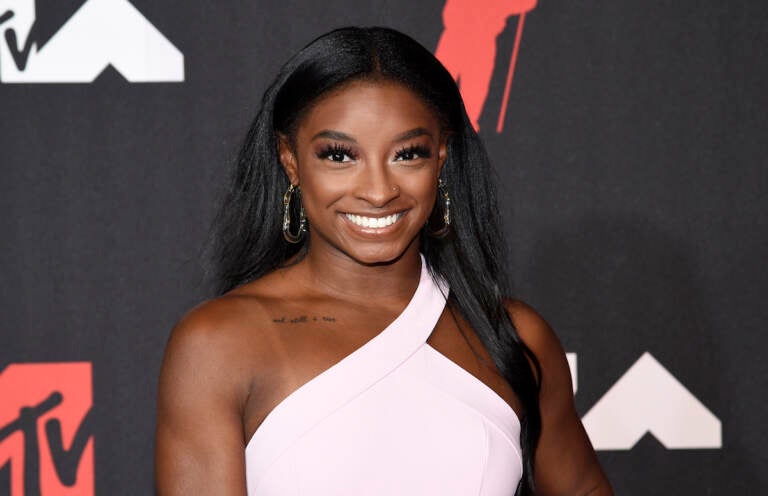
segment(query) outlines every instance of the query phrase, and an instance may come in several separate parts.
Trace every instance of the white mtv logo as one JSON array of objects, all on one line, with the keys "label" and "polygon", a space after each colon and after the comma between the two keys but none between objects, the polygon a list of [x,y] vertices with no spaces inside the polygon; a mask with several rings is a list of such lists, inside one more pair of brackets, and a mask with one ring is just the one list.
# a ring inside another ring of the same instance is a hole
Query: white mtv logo
[{"label": "white mtv logo", "polygon": [[[645,352],[581,419],[595,450],[630,450],[648,431],[667,449],[701,449],[722,447],[721,422],[666,369],[650,353]],[[576,354],[568,353],[575,394],[577,387]]]},{"label": "white mtv logo", "polygon": [[184,55],[127,0],[87,0],[43,47],[39,49],[35,35],[35,0],[0,0],[0,81],[7,83],[90,83],[110,65],[131,82],[180,82],[184,80]]}]

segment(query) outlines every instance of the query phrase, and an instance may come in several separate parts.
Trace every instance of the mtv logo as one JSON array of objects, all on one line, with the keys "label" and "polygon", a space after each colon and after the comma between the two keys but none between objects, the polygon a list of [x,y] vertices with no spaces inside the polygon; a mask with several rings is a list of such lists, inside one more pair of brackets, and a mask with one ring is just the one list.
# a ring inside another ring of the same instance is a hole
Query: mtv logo
[{"label": "mtv logo", "polygon": [[36,11],[35,0],[0,0],[0,81],[4,83],[88,83],[94,81],[110,64],[130,82],[184,82],[184,55],[127,0],[87,0],[43,46],[39,46],[36,36]]},{"label": "mtv logo", "polygon": [[92,381],[91,364],[87,362],[65,363],[31,363],[10,365],[0,373],[0,470],[0,494],[12,496],[36,496],[49,495],[94,496],[94,450],[92,412]]}]

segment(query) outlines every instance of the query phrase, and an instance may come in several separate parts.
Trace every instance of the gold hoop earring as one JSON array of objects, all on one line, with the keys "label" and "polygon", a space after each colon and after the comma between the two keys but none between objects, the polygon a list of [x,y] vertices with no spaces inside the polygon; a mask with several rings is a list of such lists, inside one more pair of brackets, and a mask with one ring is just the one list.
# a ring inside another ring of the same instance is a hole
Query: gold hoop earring
[{"label": "gold hoop earring", "polygon": [[298,243],[303,239],[306,229],[307,220],[304,212],[303,205],[300,204],[299,217],[299,226],[296,234],[292,234],[290,231],[291,217],[291,210],[290,203],[295,190],[300,201],[301,192],[299,186],[295,186],[291,183],[288,188],[283,197],[283,201],[284,209],[282,229],[284,238],[290,243],[294,244]]},{"label": "gold hoop earring", "polygon": [[432,237],[439,238],[445,238],[450,232],[451,221],[450,206],[451,202],[447,187],[447,186],[443,180],[439,178],[438,181],[438,190],[443,199],[444,204],[443,213],[443,217],[442,215],[444,225],[439,230],[428,232]]}]

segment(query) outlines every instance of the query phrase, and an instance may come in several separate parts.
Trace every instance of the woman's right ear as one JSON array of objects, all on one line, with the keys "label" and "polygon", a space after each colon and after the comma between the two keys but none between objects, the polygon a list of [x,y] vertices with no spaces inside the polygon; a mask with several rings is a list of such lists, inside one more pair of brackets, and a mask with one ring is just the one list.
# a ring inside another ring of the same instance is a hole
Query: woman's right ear
[{"label": "woman's right ear", "polygon": [[291,184],[295,186],[299,184],[298,168],[296,156],[290,143],[290,139],[284,133],[276,133],[279,160],[287,175]]}]

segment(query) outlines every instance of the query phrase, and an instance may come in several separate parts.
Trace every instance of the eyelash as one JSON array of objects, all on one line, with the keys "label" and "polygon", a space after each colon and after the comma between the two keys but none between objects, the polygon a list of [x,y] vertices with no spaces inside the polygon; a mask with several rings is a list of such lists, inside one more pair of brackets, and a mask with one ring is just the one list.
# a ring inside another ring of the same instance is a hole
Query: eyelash
[{"label": "eyelash", "polygon": [[[350,159],[355,160],[357,159],[357,155],[353,153],[352,149],[348,146],[336,143],[337,144],[329,144],[324,147],[316,156],[320,159],[326,159],[332,156],[339,154],[348,156]],[[339,162],[341,161],[333,160],[335,162]]]},{"label": "eyelash", "polygon": [[[395,153],[395,160],[401,159],[406,160],[416,160],[420,158],[431,158],[431,150],[427,147],[420,145],[409,145],[402,148]],[[352,160],[357,160],[357,155],[352,151],[351,147],[337,143],[327,145],[316,155],[320,159],[327,159],[335,155],[346,155]],[[409,159],[404,158],[408,155],[416,155],[417,157]],[[334,160],[334,162],[344,162],[342,161]]]},{"label": "eyelash", "polygon": [[416,160],[420,158],[430,158],[431,152],[429,148],[422,145],[410,145],[404,147],[397,152],[395,156],[396,159],[401,158],[406,154],[417,155],[417,157],[410,160]]}]

